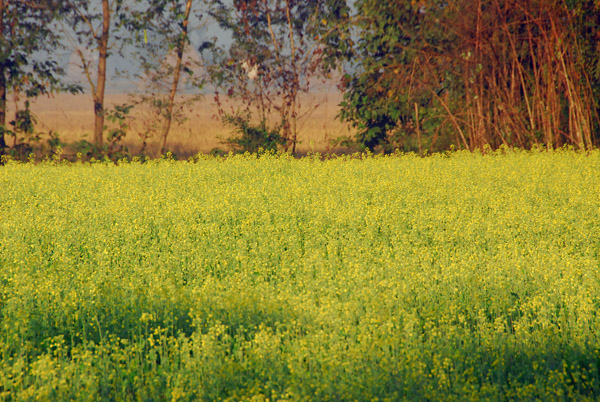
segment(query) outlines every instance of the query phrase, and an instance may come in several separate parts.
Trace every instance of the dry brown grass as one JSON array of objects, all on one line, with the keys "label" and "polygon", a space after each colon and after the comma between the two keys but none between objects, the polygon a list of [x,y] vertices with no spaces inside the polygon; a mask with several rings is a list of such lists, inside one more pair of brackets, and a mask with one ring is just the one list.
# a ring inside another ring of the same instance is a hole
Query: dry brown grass
[{"label": "dry brown grass", "polygon": [[[43,97],[31,102],[31,109],[38,121],[37,129],[44,132],[53,131],[59,134],[62,142],[71,143],[84,139],[91,141],[93,129],[93,113],[91,95],[78,95],[60,94],[50,98]],[[232,135],[231,128],[224,126],[217,118],[217,108],[210,94],[185,113],[188,120],[179,125],[172,126],[168,141],[168,148],[178,155],[187,156],[202,152],[207,153],[216,148],[229,150],[222,140]],[[336,119],[341,96],[336,90],[303,97],[302,102],[305,110],[312,110],[299,122],[299,138],[298,153],[315,152],[333,152],[337,151],[331,145],[331,140],[343,135],[350,135],[350,128]],[[142,143],[141,136],[152,117],[147,110],[140,109],[132,114],[136,118],[131,127],[123,143],[134,153],[139,152]],[[106,98],[106,107],[130,102],[127,94],[109,94]],[[150,138],[148,142],[147,153],[154,156],[158,153],[158,138]],[[13,118],[14,106],[9,109],[9,120]]]}]

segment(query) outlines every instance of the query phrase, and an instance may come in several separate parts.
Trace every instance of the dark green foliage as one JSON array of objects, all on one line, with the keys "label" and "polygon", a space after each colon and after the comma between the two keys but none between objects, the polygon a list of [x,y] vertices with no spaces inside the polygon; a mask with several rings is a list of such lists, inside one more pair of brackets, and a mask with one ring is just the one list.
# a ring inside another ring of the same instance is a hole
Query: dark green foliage
[{"label": "dark green foliage", "polygon": [[129,129],[129,121],[130,117],[129,114],[133,107],[133,105],[127,104],[115,105],[113,109],[107,111],[106,118],[117,126],[108,130],[108,146],[106,155],[111,159],[116,160],[131,156],[127,148],[122,143]]},{"label": "dark green foliage", "polygon": [[360,0],[355,3],[357,12],[354,27],[357,40],[347,74],[342,81],[344,96],[340,118],[358,128],[355,145],[387,151],[396,148],[404,150],[427,149],[438,152],[451,146],[470,149],[505,146],[531,147],[541,145],[551,148],[567,144],[588,149],[599,143],[600,107],[600,2],[591,0],[582,1],[544,0],[525,2],[513,0],[461,0],[454,2],[431,0],[398,0],[387,2]]},{"label": "dark green foliage", "polygon": [[[64,71],[53,57],[52,51],[62,46],[53,23],[57,15],[65,10],[63,2],[52,0],[37,0],[34,7],[30,1],[16,0],[3,2],[3,7],[0,11],[2,18],[0,38],[0,65],[2,69],[8,90],[16,90],[30,98],[60,90],[66,90],[72,92],[80,91],[79,86],[66,84],[60,79]],[[48,52],[47,56],[42,59],[33,55],[37,52]]]},{"label": "dark green foliage", "polygon": [[[56,17],[66,9],[62,1],[48,0],[31,1],[16,0],[12,1],[3,1],[0,5],[0,154],[2,154],[7,146],[5,135],[11,133],[7,126],[6,117],[7,93],[24,94],[27,99],[59,91],[79,92],[81,88],[77,85],[69,84],[61,80],[64,71],[54,58],[54,53],[61,45],[54,22]],[[26,115],[22,115],[15,118],[20,124],[25,124]],[[39,58],[38,53],[46,53],[45,57]],[[33,125],[29,124],[28,128],[32,130]]]},{"label": "dark green foliage", "polygon": [[234,128],[238,135],[226,140],[226,144],[243,153],[245,152],[256,153],[260,150],[269,151],[276,151],[278,147],[284,145],[286,141],[280,134],[277,129],[269,129],[264,121],[258,124],[252,124],[250,120],[250,116],[238,113],[233,115],[227,113],[223,118],[224,122]]},{"label": "dark green foliage", "polygon": [[37,122],[36,118],[33,114],[30,109],[30,105],[29,101],[25,101],[25,110],[18,110],[15,115],[15,120],[8,123],[14,127],[13,133],[17,134],[15,133],[33,134],[34,130],[34,126]]},{"label": "dark green foliage", "polygon": [[25,101],[25,109],[15,111],[15,119],[9,122],[12,129],[4,131],[5,135],[12,137],[11,142],[12,144],[6,153],[11,158],[22,161],[35,159],[37,157],[49,157],[63,151],[60,150],[66,145],[61,139],[58,133],[51,130],[47,132],[36,129],[37,118],[31,110],[29,101]]},{"label": "dark green foliage", "polygon": [[414,103],[427,108],[423,111],[432,115],[428,123],[440,124],[432,104],[430,89],[440,92],[444,85],[442,81],[426,83],[427,76],[417,76],[408,68],[418,61],[418,55],[429,45],[443,46],[445,38],[431,22],[431,15],[439,11],[439,5],[432,3],[425,14],[423,5],[409,0],[386,2],[363,0],[356,3],[357,15],[355,27],[358,40],[355,46],[356,57],[351,60],[351,74],[346,74],[343,78],[341,85],[344,90],[344,99],[341,105],[340,118],[353,124],[358,130],[354,143],[362,148],[389,150],[400,148],[407,151],[417,150],[406,139],[415,134]]}]

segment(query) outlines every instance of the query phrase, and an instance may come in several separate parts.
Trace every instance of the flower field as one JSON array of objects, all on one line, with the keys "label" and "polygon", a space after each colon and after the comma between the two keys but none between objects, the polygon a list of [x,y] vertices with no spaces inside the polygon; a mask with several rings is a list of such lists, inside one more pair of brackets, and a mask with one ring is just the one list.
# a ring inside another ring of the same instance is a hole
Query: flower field
[{"label": "flower field", "polygon": [[507,151],[483,155],[463,152],[421,158],[409,155],[384,157],[293,158],[283,155],[208,157],[188,162],[158,161],[116,164],[9,163],[0,168],[0,401],[67,400],[79,401],[314,400],[456,400],[600,400],[600,153]]}]

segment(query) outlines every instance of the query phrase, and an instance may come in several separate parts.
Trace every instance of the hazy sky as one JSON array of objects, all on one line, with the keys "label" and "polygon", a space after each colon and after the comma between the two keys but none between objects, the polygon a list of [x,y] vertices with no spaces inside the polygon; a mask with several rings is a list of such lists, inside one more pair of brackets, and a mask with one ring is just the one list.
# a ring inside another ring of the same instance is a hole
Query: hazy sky
[{"label": "hazy sky", "polygon": [[[106,91],[113,92],[134,91],[139,84],[135,78],[135,74],[139,73],[139,66],[134,55],[135,47],[131,47],[124,50],[124,58],[117,54],[112,54],[108,59],[108,74]],[[191,45],[186,50],[192,57],[196,58],[200,57],[197,50],[201,43],[215,36],[226,40],[226,33],[219,29],[216,23],[208,21],[205,17],[202,21],[195,16],[190,19],[190,37]],[[67,80],[71,82],[77,82],[81,84],[86,92],[89,90],[89,85],[82,71],[80,59],[77,54],[76,50],[78,46],[68,40],[65,40],[65,49],[58,50],[54,56],[62,62],[67,71]],[[82,52],[90,59],[96,61],[98,52],[94,49],[81,47]],[[94,3],[100,4],[100,0],[90,0]],[[200,7],[201,3],[198,0],[196,8]],[[140,46],[143,46],[143,39],[141,39]],[[152,40],[151,36],[147,39]]]},{"label": "hazy sky", "polygon": [[[139,65],[132,54],[135,48],[125,49],[124,58],[114,53],[108,60],[108,76],[106,88],[107,92],[130,92],[139,89],[140,82],[135,80],[135,74],[139,73]],[[215,22],[206,17],[200,20],[197,16],[203,13],[205,6],[201,0],[196,0],[193,4],[192,15],[190,21],[190,45],[186,50],[191,57],[201,59],[197,50],[202,43],[214,37],[218,37],[218,42],[222,45],[230,42],[230,34],[221,30]],[[89,85],[83,74],[76,51],[76,46],[65,40],[66,49],[57,52],[58,57],[65,66],[68,72],[68,80],[81,83],[85,91],[89,91]],[[97,53],[95,49],[88,49],[82,48],[81,50],[92,58],[97,58]],[[92,5],[101,6],[101,0],[89,0]],[[354,0],[350,0],[349,4],[353,9]],[[142,41],[139,46],[144,46]]]}]

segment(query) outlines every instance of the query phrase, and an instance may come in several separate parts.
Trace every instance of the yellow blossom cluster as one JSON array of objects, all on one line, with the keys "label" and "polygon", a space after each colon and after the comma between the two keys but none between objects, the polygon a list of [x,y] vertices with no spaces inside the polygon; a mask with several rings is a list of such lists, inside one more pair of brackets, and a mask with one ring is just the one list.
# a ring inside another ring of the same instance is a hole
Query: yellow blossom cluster
[{"label": "yellow blossom cluster", "polygon": [[295,158],[270,154],[196,158],[186,162],[164,160],[147,162],[6,164],[0,168],[0,401],[64,400],[165,401],[229,400],[233,401],[358,400],[600,400],[600,151],[501,151],[484,154],[462,152],[421,157],[410,155]]}]

